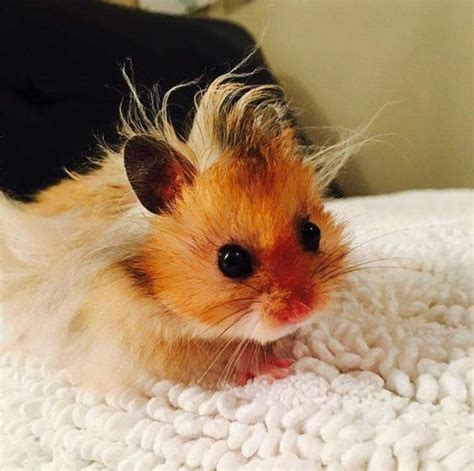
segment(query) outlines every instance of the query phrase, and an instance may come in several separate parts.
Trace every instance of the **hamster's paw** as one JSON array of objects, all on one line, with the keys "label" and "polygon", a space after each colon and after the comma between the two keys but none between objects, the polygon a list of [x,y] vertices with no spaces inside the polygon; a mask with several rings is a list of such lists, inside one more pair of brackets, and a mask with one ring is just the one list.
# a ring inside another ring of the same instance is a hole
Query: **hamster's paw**
[{"label": "hamster's paw", "polygon": [[294,360],[288,358],[273,356],[273,354],[268,355],[268,353],[258,355],[258,358],[253,358],[248,355],[244,355],[236,369],[236,382],[239,386],[243,386],[249,381],[257,377],[263,377],[270,382],[287,377],[290,373]]}]

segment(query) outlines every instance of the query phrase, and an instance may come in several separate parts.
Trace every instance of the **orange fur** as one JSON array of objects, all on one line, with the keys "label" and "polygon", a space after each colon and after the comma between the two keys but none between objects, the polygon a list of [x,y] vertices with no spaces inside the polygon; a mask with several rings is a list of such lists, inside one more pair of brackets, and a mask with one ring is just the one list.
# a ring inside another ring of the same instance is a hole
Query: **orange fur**
[{"label": "orange fur", "polygon": [[[254,159],[245,157],[224,159],[196,178],[194,185],[185,190],[173,213],[169,216],[156,218],[154,222],[155,229],[143,248],[142,268],[153,281],[154,289],[173,311],[183,312],[204,324],[226,326],[235,320],[231,317],[226,321],[222,320],[238,307],[242,312],[259,303],[266,326],[278,329],[284,311],[290,311],[295,303],[303,303],[319,311],[328,300],[328,294],[334,287],[334,281],[323,279],[324,272],[311,274],[327,256],[340,259],[331,264],[331,271],[343,266],[345,248],[341,240],[342,228],[336,225],[325,211],[317,191],[311,169],[303,165],[300,160],[280,154],[267,158]],[[254,255],[258,265],[255,275],[242,282],[226,279],[216,265],[216,254],[219,247],[230,242],[244,246]],[[298,223],[306,216],[319,225],[323,234],[320,251],[316,254],[303,251],[297,237]],[[247,299],[240,302],[231,302],[239,299]]]},{"label": "orange fur", "polygon": [[39,193],[34,202],[25,206],[31,213],[43,216],[52,216],[79,208],[91,213],[99,211],[101,216],[105,217],[106,213],[117,214],[118,209],[135,200],[129,189],[129,185],[123,172],[123,164],[110,154],[106,165],[102,165],[96,170],[88,174],[70,174],[71,178],[67,178],[55,185]]}]

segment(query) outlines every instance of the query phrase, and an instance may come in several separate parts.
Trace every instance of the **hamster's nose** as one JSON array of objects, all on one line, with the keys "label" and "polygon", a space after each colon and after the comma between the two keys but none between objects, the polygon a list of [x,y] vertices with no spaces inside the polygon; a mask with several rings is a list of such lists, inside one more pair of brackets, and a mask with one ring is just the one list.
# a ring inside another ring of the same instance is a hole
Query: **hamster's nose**
[{"label": "hamster's nose", "polygon": [[299,322],[305,319],[310,313],[312,309],[310,306],[300,301],[294,301],[278,312],[276,316],[281,323],[290,324]]}]

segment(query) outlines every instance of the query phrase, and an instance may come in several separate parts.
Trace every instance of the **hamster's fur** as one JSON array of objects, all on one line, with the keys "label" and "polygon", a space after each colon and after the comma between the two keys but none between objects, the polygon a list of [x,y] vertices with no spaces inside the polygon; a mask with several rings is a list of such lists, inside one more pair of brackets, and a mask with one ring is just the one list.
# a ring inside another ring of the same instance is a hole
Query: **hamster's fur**
[{"label": "hamster's fur", "polygon": [[[122,145],[118,149],[104,148],[104,157],[96,170],[86,175],[70,174],[70,178],[40,193],[34,203],[24,204],[1,197],[2,243],[2,306],[10,328],[10,341],[76,371],[83,382],[105,388],[136,381],[139,376],[146,375],[214,387],[226,381],[242,384],[256,375],[286,376],[291,362],[274,343],[324,311],[343,274],[348,251],[339,225],[325,209],[320,196],[344,162],[346,147],[340,146],[315,154],[298,143],[285,103],[271,86],[244,86],[233,73],[218,78],[196,98],[197,108],[192,127],[186,142],[177,136],[167,116],[168,93],[158,109],[147,113],[135,93],[134,105],[121,116]],[[238,244],[251,254],[254,272],[248,278],[234,279],[224,276],[217,265],[218,250],[226,244]],[[298,230],[303,221],[312,221],[322,232],[318,251],[303,250]]]}]

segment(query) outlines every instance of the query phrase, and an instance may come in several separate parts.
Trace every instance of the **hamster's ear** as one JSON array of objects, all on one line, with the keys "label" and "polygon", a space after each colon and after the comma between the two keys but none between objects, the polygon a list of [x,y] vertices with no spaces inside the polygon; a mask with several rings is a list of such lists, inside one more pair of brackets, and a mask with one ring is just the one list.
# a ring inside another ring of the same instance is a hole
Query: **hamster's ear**
[{"label": "hamster's ear", "polygon": [[131,186],[142,205],[150,211],[156,214],[169,211],[173,203],[180,194],[184,185],[191,184],[195,174],[195,170],[191,163],[182,155],[165,142],[154,138],[148,135],[137,135],[127,141],[124,148],[124,163],[127,176]]}]

